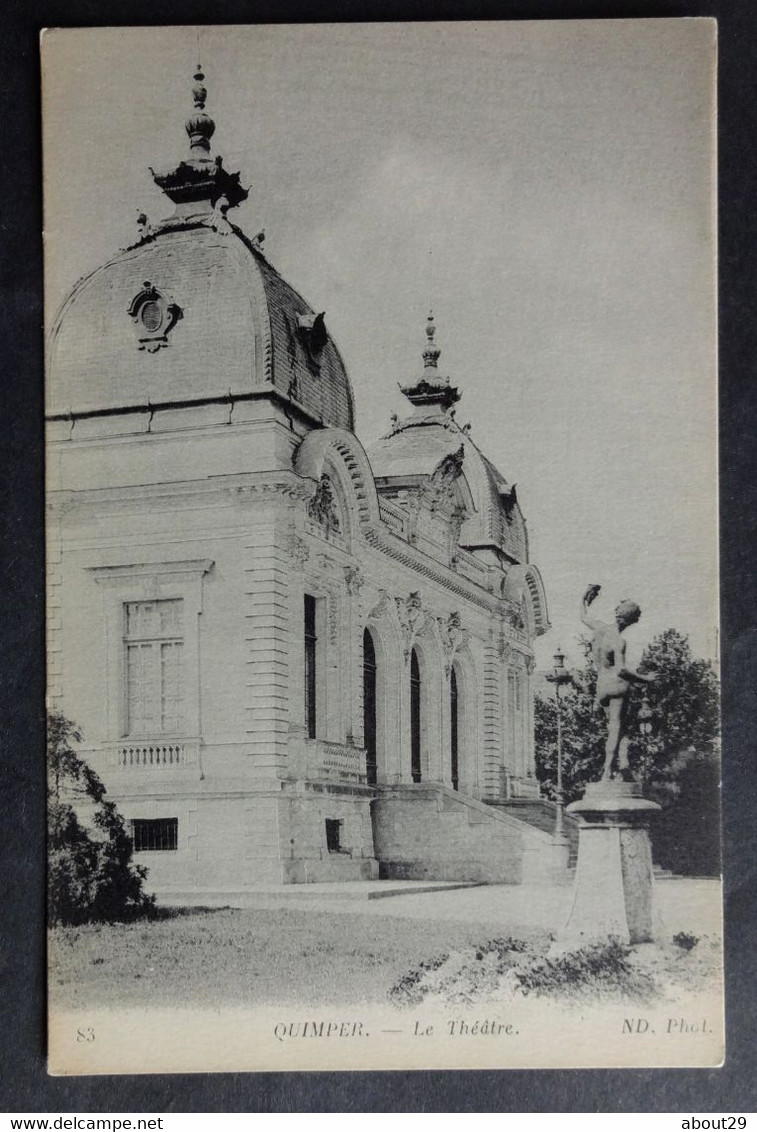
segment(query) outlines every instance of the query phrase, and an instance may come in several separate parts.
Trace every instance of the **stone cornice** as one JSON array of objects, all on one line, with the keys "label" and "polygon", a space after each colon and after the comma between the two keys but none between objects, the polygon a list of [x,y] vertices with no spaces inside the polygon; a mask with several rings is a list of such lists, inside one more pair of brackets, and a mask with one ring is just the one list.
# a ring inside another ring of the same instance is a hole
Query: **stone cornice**
[{"label": "stone cornice", "polygon": [[86,568],[99,584],[115,584],[125,579],[148,578],[165,576],[190,578],[204,575],[212,569],[215,560],[205,558],[201,559],[131,563],[90,567]]},{"label": "stone cornice", "polygon": [[139,414],[152,414],[178,409],[194,408],[212,405],[229,405],[266,398],[275,403],[287,413],[310,426],[322,427],[322,423],[297,402],[291,398],[286,398],[273,385],[266,383],[254,389],[215,396],[191,398],[184,400],[150,401],[99,408],[91,408],[79,410],[71,409],[44,415],[47,422],[70,421]]},{"label": "stone cornice", "polygon": [[308,482],[284,473],[282,478],[266,480],[260,482],[233,486],[225,489],[225,493],[236,503],[256,502],[259,497],[279,494],[294,500],[309,501],[313,494],[313,486]]},{"label": "stone cornice", "polygon": [[212,501],[220,496],[241,504],[255,502],[259,499],[279,495],[295,500],[307,501],[312,495],[314,485],[291,472],[283,471],[268,473],[244,473],[236,475],[211,477],[202,481],[180,481],[150,485],[140,485],[52,491],[48,493],[46,506],[49,514],[66,513],[79,506],[101,505],[105,503],[135,504],[143,508],[146,501],[158,501],[180,497],[188,500],[194,498]]},{"label": "stone cornice", "polygon": [[372,546],[418,573],[441,585],[445,588],[490,613],[501,613],[503,606],[503,599],[493,595],[483,593],[473,582],[465,586],[457,574],[450,578],[450,573],[406,544],[399,546],[394,543],[390,532],[385,536],[371,527],[363,528],[364,539]]}]

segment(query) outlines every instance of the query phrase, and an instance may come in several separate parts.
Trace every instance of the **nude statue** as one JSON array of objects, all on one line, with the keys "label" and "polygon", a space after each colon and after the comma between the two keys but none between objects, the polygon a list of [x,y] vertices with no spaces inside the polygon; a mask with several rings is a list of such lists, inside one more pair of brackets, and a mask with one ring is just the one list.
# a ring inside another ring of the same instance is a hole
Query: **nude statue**
[{"label": "nude statue", "polygon": [[589,615],[589,608],[602,588],[598,585],[590,585],[581,601],[581,621],[592,631],[591,646],[592,657],[597,671],[596,704],[602,708],[607,718],[608,726],[602,782],[614,777],[615,771],[621,777],[625,777],[628,770],[628,703],[631,683],[651,684],[656,678],[655,674],[641,674],[625,666],[626,643],[622,635],[624,630],[639,621],[641,610],[637,604],[628,600],[621,601],[615,610],[615,625],[593,619]]}]

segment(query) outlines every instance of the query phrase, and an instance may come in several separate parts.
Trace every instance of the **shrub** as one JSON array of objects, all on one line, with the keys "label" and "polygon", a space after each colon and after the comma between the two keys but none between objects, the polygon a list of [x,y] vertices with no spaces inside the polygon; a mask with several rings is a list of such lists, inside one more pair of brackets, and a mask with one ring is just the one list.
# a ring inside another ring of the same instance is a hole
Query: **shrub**
[{"label": "shrub", "polygon": [[687,932],[679,932],[672,938],[672,942],[685,951],[690,951],[696,946],[699,941],[699,937]]},{"label": "shrub", "polygon": [[[155,913],[154,898],[144,892],[145,868],[134,864],[132,858],[133,847],[122,817],[113,803],[107,799],[105,787],[99,777],[76,752],[74,744],[81,742],[81,735],[76,726],[59,713],[50,713],[48,717],[48,915],[50,924],[71,925],[94,921],[128,920]],[[92,815],[91,830],[83,825],[74,805],[77,801],[82,809],[86,808]]]},{"label": "shrub", "polygon": [[605,999],[649,1002],[658,992],[657,983],[651,974],[633,963],[633,949],[616,940],[588,945],[580,949],[555,955],[536,953],[533,945],[519,939],[495,938],[483,944],[419,963],[417,967],[406,974],[392,987],[388,997],[398,1007],[417,1007],[428,998],[439,998],[449,1004],[499,1000],[504,995],[520,994],[578,1000]]},{"label": "shrub", "polygon": [[656,989],[655,982],[649,974],[634,967],[630,961],[631,948],[614,939],[606,943],[595,943],[576,950],[557,955],[537,958],[515,971],[518,986],[523,994],[573,996],[586,994],[646,1000],[652,997]]},{"label": "shrub", "polygon": [[414,969],[402,976],[389,992],[389,998],[396,1006],[407,1007],[417,1006],[421,1004],[429,992],[430,988],[426,980],[428,973],[438,970],[448,959],[449,955],[445,954],[419,963],[418,968]]},{"label": "shrub", "polygon": [[476,949],[475,957],[477,961],[481,961],[489,955],[495,955],[497,969],[503,971],[513,965],[513,954],[524,954],[528,949],[525,941],[511,937],[495,938],[490,940]]}]

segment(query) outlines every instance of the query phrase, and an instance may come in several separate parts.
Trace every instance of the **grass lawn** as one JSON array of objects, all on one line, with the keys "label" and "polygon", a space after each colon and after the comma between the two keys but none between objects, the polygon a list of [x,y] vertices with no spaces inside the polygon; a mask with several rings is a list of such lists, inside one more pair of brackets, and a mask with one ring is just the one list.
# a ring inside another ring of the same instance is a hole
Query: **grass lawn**
[{"label": "grass lawn", "polygon": [[[386,1003],[389,990],[398,979],[422,960],[503,934],[490,924],[411,919],[400,917],[290,909],[221,909],[180,912],[170,918],[131,924],[106,924],[51,930],[49,994],[54,1008],[137,1006],[243,1006],[290,1003]],[[545,941],[546,935],[527,929],[508,929],[522,938]]]}]

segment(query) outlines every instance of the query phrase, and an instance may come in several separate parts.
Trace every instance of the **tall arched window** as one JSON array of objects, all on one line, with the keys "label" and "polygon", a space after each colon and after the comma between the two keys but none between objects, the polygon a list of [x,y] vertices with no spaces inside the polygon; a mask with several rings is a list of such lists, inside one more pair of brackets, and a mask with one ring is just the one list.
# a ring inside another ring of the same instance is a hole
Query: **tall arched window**
[{"label": "tall arched window", "polygon": [[421,781],[421,681],[420,670],[416,650],[412,649],[411,656],[410,687],[411,758],[411,771],[412,781],[417,783]]},{"label": "tall arched window", "polygon": [[450,675],[450,743],[451,777],[452,789],[459,790],[459,698],[456,672],[453,665]]},{"label": "tall arched window", "polygon": [[316,628],[316,615],[317,605],[316,600],[312,595],[304,594],[304,686],[305,719],[308,737],[312,739],[316,738],[318,722],[317,717],[317,673],[316,669],[318,646]]},{"label": "tall arched window", "polygon": [[366,628],[363,635],[363,719],[364,739],[366,750],[366,768],[367,782],[374,785],[377,780],[377,722],[376,699],[376,657],[374,644],[370,631]]}]

